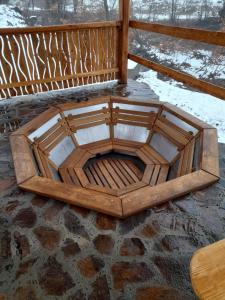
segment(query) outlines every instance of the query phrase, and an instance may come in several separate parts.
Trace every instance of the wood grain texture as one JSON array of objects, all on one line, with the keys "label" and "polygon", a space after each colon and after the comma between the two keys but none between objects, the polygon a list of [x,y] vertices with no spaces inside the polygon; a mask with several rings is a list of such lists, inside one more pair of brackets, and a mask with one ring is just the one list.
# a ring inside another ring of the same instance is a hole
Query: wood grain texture
[{"label": "wood grain texture", "polygon": [[128,51],[129,35],[128,37],[129,30],[129,26],[130,6],[130,0],[122,0],[124,1],[120,1],[120,9],[119,7],[120,18],[122,21],[122,28],[120,36],[120,42],[119,57],[120,65],[119,63],[120,73],[119,77],[120,82],[125,84],[127,83],[128,75]]},{"label": "wood grain texture", "polygon": [[200,170],[190,174],[174,179],[152,187],[145,187],[136,191],[127,194],[121,197],[122,201],[123,210],[124,216],[127,216],[147,208],[157,205],[184,195],[190,192],[206,187],[214,182],[218,181],[218,178],[204,171]]},{"label": "wood grain texture", "polygon": [[10,137],[10,141],[12,152],[15,170],[17,182],[19,184],[23,183],[23,182],[32,177],[38,174],[35,167],[35,163],[32,157],[31,150],[29,147],[29,145],[26,137],[21,135],[17,136],[15,135]]},{"label": "wood grain texture", "polygon": [[198,296],[201,300],[220,300],[224,299],[225,293],[225,239],[217,242],[203,248],[194,253],[191,261],[190,268],[190,272],[192,284],[195,291]]},{"label": "wood grain texture", "polygon": [[128,58],[138,63],[157,72],[161,73],[173,79],[188,85],[197,89],[201,91],[209,94],[219,98],[223,100],[225,100],[225,89],[208,82],[198,79],[193,76],[183,72],[175,70],[157,63],[153,62],[153,61],[142,58],[139,56],[129,53]]},{"label": "wood grain texture", "polygon": [[201,164],[201,168],[210,173],[218,177],[220,176],[219,167],[219,152],[218,145],[217,130],[215,129],[205,129],[204,131],[203,129],[202,140],[202,149]]},{"label": "wood grain texture", "polygon": [[162,34],[171,36],[177,38],[184,39],[193,40],[210,44],[213,44],[219,46],[225,46],[225,33],[221,31],[214,31],[183,27],[172,26],[155,23],[149,23],[140,21],[130,20],[129,25],[132,28]]},{"label": "wood grain texture", "polygon": [[109,214],[113,216],[122,217],[122,212],[121,201],[119,198],[98,192],[78,187],[63,183],[61,183],[45,178],[36,176],[21,184],[20,183],[20,187],[25,190],[30,192],[34,192],[43,196],[51,197],[73,205],[81,206],[87,208],[96,210],[103,213]]}]

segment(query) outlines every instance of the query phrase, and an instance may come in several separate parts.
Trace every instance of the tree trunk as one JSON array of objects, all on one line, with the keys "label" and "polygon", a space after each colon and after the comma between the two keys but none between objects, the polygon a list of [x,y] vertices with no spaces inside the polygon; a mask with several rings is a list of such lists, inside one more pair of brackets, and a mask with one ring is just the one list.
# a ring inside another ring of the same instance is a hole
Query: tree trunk
[{"label": "tree trunk", "polygon": [[108,0],[103,0],[104,2],[104,6],[105,12],[106,20],[110,20],[110,17],[108,4]]}]

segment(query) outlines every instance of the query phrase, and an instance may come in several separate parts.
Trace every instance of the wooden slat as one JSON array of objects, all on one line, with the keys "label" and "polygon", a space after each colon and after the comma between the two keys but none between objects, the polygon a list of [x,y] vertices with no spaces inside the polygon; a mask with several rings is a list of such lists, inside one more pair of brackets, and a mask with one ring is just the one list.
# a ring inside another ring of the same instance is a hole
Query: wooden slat
[{"label": "wooden slat", "polygon": [[14,28],[16,27],[10,28],[1,28],[0,33],[0,35],[4,35],[13,34],[17,35],[18,34],[23,34],[34,33],[39,32],[37,33],[44,32],[52,32],[63,31],[63,32],[67,31],[71,31],[83,29],[97,28],[118,27],[122,26],[121,25],[121,21],[109,21],[105,22],[100,22],[82,23],[72,24],[62,25],[46,26],[34,27]]},{"label": "wooden slat", "polygon": [[150,182],[150,186],[152,186],[156,185],[158,178],[161,166],[159,165],[155,165],[154,171],[151,178]]},{"label": "wooden slat", "polygon": [[166,102],[160,101],[160,102],[157,100],[149,99],[145,101],[141,100],[138,101],[137,99],[128,98],[119,96],[111,96],[111,99],[112,103],[130,104],[133,105],[148,107],[154,107],[159,108]]},{"label": "wooden slat", "polygon": [[155,167],[154,165],[147,165],[145,169],[144,174],[142,180],[144,183],[149,184]]},{"label": "wooden slat", "polygon": [[17,136],[15,135],[10,137],[10,141],[12,152],[13,157],[17,183],[20,184],[25,181],[34,176],[37,175],[36,169],[35,167],[35,163],[32,158],[31,151],[29,147],[29,144],[26,137],[21,135]]},{"label": "wooden slat", "polygon": [[145,185],[146,187],[146,183],[145,183],[141,181],[137,182],[136,182],[130,185],[123,188],[124,189],[119,189],[117,193],[119,197],[120,196],[121,196],[133,191],[137,190],[144,187]]},{"label": "wooden slat", "polygon": [[160,171],[157,182],[157,184],[160,184],[166,181],[167,179],[168,174],[169,170],[169,166],[163,165],[162,167],[161,165]]},{"label": "wooden slat", "polygon": [[200,29],[185,27],[181,27],[165,25],[157,23],[150,23],[139,21],[131,20],[128,25],[132,28],[157,33],[171,36],[176,38],[192,40],[220,46],[225,46],[225,32],[219,31],[212,31]]},{"label": "wooden slat", "polygon": [[129,160],[125,160],[125,162],[132,171],[138,178],[140,181],[142,178],[143,174],[139,168],[131,161]]},{"label": "wooden slat", "polygon": [[19,186],[25,190],[30,192],[34,192],[43,196],[57,199],[70,204],[79,206],[91,209],[96,210],[103,213],[118,217],[122,217],[122,213],[121,200],[117,197],[110,195],[105,194],[82,188],[63,183],[61,183],[48,179],[35,176]]},{"label": "wooden slat", "polygon": [[71,178],[69,174],[67,169],[61,168],[63,169],[59,169],[59,173],[62,179],[62,181],[68,184],[72,184],[74,183]]},{"label": "wooden slat", "polygon": [[[78,149],[75,149],[61,165],[60,168],[66,168],[71,167],[71,165],[72,163],[72,167],[76,165],[82,158],[87,152],[86,150],[80,148],[76,148]],[[90,156],[91,158],[91,153]]]},{"label": "wooden slat", "polygon": [[111,174],[110,174],[105,166],[101,160],[100,159],[97,163],[97,164],[103,175],[109,184],[111,188],[116,189],[118,188],[115,182],[111,176]]},{"label": "wooden slat", "polygon": [[107,182],[106,182],[104,177],[103,182],[102,179],[102,174],[101,174],[99,169],[96,165],[94,168],[91,164],[91,166],[89,166],[90,171],[92,174],[95,180],[98,185],[104,187],[102,186],[107,186],[107,187],[109,186]]},{"label": "wooden slat", "polygon": [[120,189],[125,187],[124,183],[123,182],[116,172],[112,167],[110,163],[109,163],[107,159],[103,159],[105,160],[102,160],[102,162],[107,170],[108,170],[109,173],[112,177],[115,182],[119,188]]},{"label": "wooden slat", "polygon": [[203,131],[202,140],[202,147],[201,164],[201,168],[210,173],[218,177],[220,176],[219,167],[219,154],[218,145],[217,130],[215,129],[206,129]]},{"label": "wooden slat", "polygon": [[74,171],[77,177],[81,183],[83,187],[84,187],[89,184],[88,178],[87,177],[82,168],[73,168]]},{"label": "wooden slat", "polygon": [[123,160],[118,160],[118,161],[124,169],[132,178],[135,182],[138,182],[139,180],[135,173],[129,168]]},{"label": "wooden slat", "polygon": [[163,74],[173,79],[195,88],[201,91],[209,94],[219,98],[223,100],[225,100],[225,89],[208,82],[198,79],[186,73],[172,69],[170,68],[154,62],[153,61],[142,58],[139,56],[129,53],[128,58],[142,65],[155,71]]},{"label": "wooden slat", "polygon": [[225,291],[225,239],[217,242],[200,249],[195,252],[192,258],[190,266],[190,273],[191,277],[192,285],[196,293],[200,299],[209,300],[220,300],[224,299]]},{"label": "wooden slat", "polygon": [[165,123],[160,120],[156,120],[155,125],[163,131],[164,131],[167,136],[168,134],[168,138],[171,139],[171,138],[176,140],[179,144],[186,145],[189,141],[189,139],[184,135],[180,132],[174,128],[169,126]]},{"label": "wooden slat", "polygon": [[130,184],[130,183],[121,171],[121,170],[116,163],[114,159],[108,159],[109,162],[115,171],[117,172],[118,176],[120,176],[120,177],[126,186]]},{"label": "wooden slat", "polygon": [[124,216],[127,216],[142,210],[165,202],[182,196],[190,192],[206,187],[214,182],[218,181],[218,178],[202,170],[192,173],[163,183],[152,187],[145,187],[136,191],[127,194],[121,197],[122,201],[123,210]]},{"label": "wooden slat", "polygon": [[148,165],[149,164],[154,164],[154,158],[152,159],[147,152],[147,155],[146,153],[143,149],[142,147],[140,150],[139,148],[136,152],[137,155],[140,159],[141,157],[141,159],[144,163]]},{"label": "wooden slat", "polygon": [[84,188],[86,188],[99,192],[108,194],[116,196],[120,195],[118,193],[119,190],[110,188],[97,185],[93,184],[89,184]]}]

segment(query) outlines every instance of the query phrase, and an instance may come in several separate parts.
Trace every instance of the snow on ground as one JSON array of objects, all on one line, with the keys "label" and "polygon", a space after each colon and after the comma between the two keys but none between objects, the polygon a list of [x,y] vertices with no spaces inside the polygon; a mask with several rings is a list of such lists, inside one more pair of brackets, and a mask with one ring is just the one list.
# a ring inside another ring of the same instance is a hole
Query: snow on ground
[{"label": "snow on ground", "polygon": [[128,60],[128,68],[129,70],[134,69],[137,65],[137,63],[129,59]]},{"label": "snow on ground", "polygon": [[148,51],[149,54],[157,57],[161,62],[166,61],[174,63],[181,70],[199,78],[206,78],[213,74],[214,78],[218,78],[221,79],[225,78],[225,56],[222,54],[215,53],[215,56],[212,50],[209,51],[201,49],[197,50],[185,50],[179,51],[174,49],[165,51],[167,50],[162,51],[160,48],[152,46]]},{"label": "snow on ground", "polygon": [[23,18],[20,13],[15,11],[13,6],[5,5],[0,5],[0,28],[5,27],[25,27],[26,25],[26,24]]},{"label": "snow on ground", "polygon": [[140,82],[143,82],[149,85],[152,90],[158,95],[160,100],[168,102],[175,105],[197,117],[211,125],[217,128],[218,132],[219,142],[225,143],[225,101],[223,101],[210,95],[198,92],[194,92],[183,88],[178,86],[176,81],[171,80],[169,81],[163,81],[157,78],[157,72],[150,70],[149,71],[140,73],[141,77],[137,80]]}]

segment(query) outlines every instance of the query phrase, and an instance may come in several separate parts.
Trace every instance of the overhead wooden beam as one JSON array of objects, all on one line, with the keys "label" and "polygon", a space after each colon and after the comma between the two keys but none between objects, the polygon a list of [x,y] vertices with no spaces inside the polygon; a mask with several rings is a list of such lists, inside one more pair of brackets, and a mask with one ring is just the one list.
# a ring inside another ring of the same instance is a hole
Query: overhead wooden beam
[{"label": "overhead wooden beam", "polygon": [[199,90],[203,92],[219,98],[223,100],[225,100],[225,89],[208,82],[198,79],[186,73],[172,69],[170,68],[154,62],[153,61],[142,58],[139,56],[129,53],[128,58],[142,65],[155,71],[163,74],[173,79],[183,83]]},{"label": "overhead wooden beam", "polygon": [[221,46],[225,46],[225,32],[217,31],[213,31],[191,28],[164,25],[156,23],[150,23],[132,20],[129,22],[129,26],[132,28],[141,30],[151,32],[167,35],[177,38],[192,40],[216,45]]},{"label": "overhead wooden beam", "polygon": [[130,5],[130,0],[120,0],[120,9],[119,11],[120,15],[120,19],[122,22],[122,26],[120,42],[121,43],[120,50],[119,59],[120,63],[119,64],[120,70],[120,74],[119,78],[121,83],[127,83],[128,75],[128,57],[129,37],[129,25]]}]

